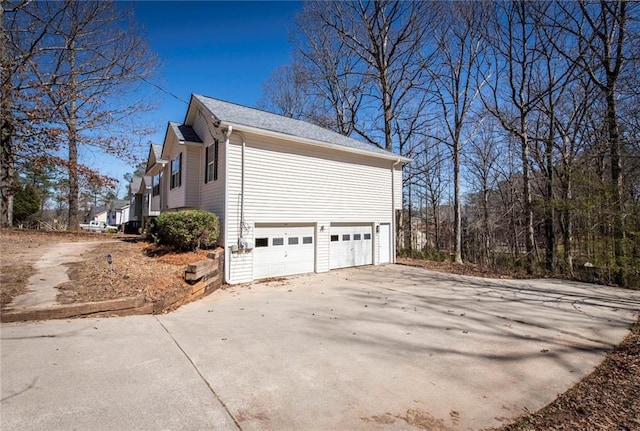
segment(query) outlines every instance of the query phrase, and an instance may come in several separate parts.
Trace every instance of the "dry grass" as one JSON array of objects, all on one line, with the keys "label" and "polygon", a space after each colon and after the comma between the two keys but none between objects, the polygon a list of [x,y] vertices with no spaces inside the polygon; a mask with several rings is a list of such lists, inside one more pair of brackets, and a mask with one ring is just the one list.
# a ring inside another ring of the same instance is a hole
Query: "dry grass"
[{"label": "dry grass", "polygon": [[488,278],[505,279],[516,278],[514,279],[531,278],[531,276],[527,276],[524,272],[520,272],[504,270],[502,271],[495,269],[484,267],[480,265],[469,263],[460,264],[449,261],[442,261],[442,262],[430,260],[408,258],[398,257],[396,261],[399,264],[410,266],[418,267],[430,270],[435,271],[453,274],[473,276]]},{"label": "dry grass", "polygon": [[[128,242],[123,241],[116,243],[100,244],[84,253],[82,262],[70,265],[69,276],[71,281],[57,286],[61,292],[57,301],[66,304],[76,302],[90,302],[134,296],[141,297],[148,301],[153,301],[188,291],[189,285],[183,281],[183,275],[186,265],[206,258],[206,252],[202,251],[189,253],[174,253],[166,249],[162,249],[144,242]],[[112,257],[112,269],[108,265],[106,257],[109,253]]]},{"label": "dry grass", "polygon": [[[88,233],[47,232],[16,230],[0,230],[0,281],[1,305],[5,306],[17,296],[27,292],[27,285],[29,277],[36,272],[33,265],[49,248],[63,242],[84,241],[96,241],[96,245],[88,249],[82,256],[83,261],[68,265],[69,282],[56,286],[60,291],[57,302],[64,304],[83,302],[90,302],[135,296],[150,301],[172,296],[189,289],[188,285],[183,281],[183,272],[186,265],[205,259],[208,252],[175,253],[169,249],[136,241],[133,237]],[[113,259],[113,271],[110,270],[106,257],[110,253]]]},{"label": "dry grass", "polygon": [[18,296],[27,292],[28,279],[36,272],[33,266],[36,261],[46,252],[49,247],[61,242],[87,241],[103,239],[106,237],[96,234],[55,232],[46,232],[6,229],[1,229],[0,234],[0,306],[5,306]]}]

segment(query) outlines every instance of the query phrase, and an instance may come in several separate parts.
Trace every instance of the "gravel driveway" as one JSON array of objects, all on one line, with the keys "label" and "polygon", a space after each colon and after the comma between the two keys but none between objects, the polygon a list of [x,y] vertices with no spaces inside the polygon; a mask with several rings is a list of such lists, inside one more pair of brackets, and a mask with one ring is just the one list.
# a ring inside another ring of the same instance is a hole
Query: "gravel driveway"
[{"label": "gravel driveway", "polygon": [[[590,371],[625,334],[640,309],[640,293],[554,280],[491,280],[437,273],[405,266],[389,265],[341,270],[264,283],[230,287],[168,315],[2,325],[2,429],[53,429],[89,426],[111,430],[124,423],[139,429],[188,427],[202,429],[285,430],[384,429],[479,429],[542,407]],[[111,409],[93,405],[89,400],[114,398]],[[76,415],[65,415],[64,406],[73,405]],[[169,412],[180,412],[180,420],[172,422]],[[25,426],[24,418],[31,418],[34,427]],[[69,352],[56,360],[59,348]],[[95,372],[85,372],[88,360]]]}]

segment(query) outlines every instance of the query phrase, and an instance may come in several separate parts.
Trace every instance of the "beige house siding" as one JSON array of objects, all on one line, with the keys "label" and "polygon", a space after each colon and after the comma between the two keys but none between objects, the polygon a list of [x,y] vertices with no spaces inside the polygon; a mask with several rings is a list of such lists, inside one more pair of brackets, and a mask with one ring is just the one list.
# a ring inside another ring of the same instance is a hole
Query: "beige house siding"
[{"label": "beige house siding", "polygon": [[[218,244],[224,245],[225,199],[225,166],[226,160],[225,153],[224,136],[216,130],[211,131],[209,126],[206,123],[203,115],[197,115],[192,126],[196,132],[204,142],[199,154],[199,164],[198,171],[200,172],[199,185],[201,191],[199,207],[203,209],[215,213],[219,219],[221,228]],[[213,145],[215,138],[219,140],[218,149],[218,175],[217,180],[209,181],[205,184],[205,169],[206,147]]]},{"label": "beige house siding", "polygon": [[[244,237],[253,241],[253,226],[257,223],[307,223],[316,225],[316,272],[329,270],[329,235],[331,223],[391,223],[393,215],[391,190],[393,183],[397,184],[396,178],[392,178],[392,160],[382,160],[378,158],[305,145],[283,143],[273,139],[247,134],[245,148]],[[233,134],[229,145],[228,164],[228,204],[229,218],[227,226],[227,247],[235,243],[240,234],[241,168],[241,157],[242,147],[239,135]],[[252,281],[252,252],[232,253],[230,260],[230,283]]]},{"label": "beige house siding", "polygon": [[203,149],[200,143],[199,145],[181,145],[184,150],[183,154],[182,179],[182,183],[186,196],[184,206],[196,208],[200,207],[201,197],[201,186],[204,180],[204,175],[203,168],[204,164]]}]

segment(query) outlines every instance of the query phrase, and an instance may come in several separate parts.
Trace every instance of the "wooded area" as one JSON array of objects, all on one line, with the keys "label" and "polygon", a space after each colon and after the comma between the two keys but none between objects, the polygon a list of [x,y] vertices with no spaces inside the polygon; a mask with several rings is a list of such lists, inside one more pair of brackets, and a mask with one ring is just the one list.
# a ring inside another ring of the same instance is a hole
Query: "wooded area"
[{"label": "wooded area", "polygon": [[265,83],[261,107],[328,127],[414,159],[404,170],[404,210],[399,214],[399,253],[468,262],[538,274],[554,275],[640,288],[640,4],[621,1],[581,2],[428,2],[360,1],[343,3],[306,2],[291,38],[296,50],[292,63],[279,69]]}]

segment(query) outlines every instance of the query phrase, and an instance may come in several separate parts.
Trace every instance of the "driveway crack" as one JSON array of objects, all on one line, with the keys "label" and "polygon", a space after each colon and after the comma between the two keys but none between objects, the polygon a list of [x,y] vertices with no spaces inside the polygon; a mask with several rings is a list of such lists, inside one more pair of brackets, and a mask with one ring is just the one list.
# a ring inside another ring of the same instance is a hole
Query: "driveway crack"
[{"label": "driveway crack", "polygon": [[242,428],[237,420],[233,415],[227,406],[201,372],[197,366],[190,357],[187,353],[173,336],[166,326],[154,315],[155,319],[166,332],[175,344],[192,366],[198,375],[201,379],[206,385],[214,397],[222,406],[226,412],[233,421],[238,430],[242,431]]}]

